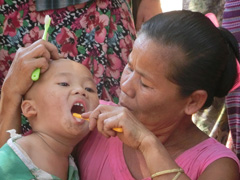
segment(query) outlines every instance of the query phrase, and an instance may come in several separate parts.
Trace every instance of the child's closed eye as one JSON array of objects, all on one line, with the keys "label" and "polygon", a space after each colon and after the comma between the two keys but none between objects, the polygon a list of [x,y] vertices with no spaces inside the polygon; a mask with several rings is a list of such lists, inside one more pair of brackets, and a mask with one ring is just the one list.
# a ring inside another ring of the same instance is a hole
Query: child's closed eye
[{"label": "child's closed eye", "polygon": [[95,92],[95,90],[91,88],[87,87],[84,89],[89,92]]},{"label": "child's closed eye", "polygon": [[140,83],[143,87],[148,88],[150,86],[148,86],[141,81],[140,82]]}]

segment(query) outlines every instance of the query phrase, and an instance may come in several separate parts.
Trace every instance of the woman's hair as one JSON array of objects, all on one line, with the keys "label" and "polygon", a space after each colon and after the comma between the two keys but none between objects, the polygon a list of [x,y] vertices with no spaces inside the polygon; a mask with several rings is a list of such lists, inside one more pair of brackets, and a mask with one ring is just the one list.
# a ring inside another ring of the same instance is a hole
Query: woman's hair
[{"label": "woman's hair", "polygon": [[225,97],[234,84],[237,76],[237,71],[236,58],[239,59],[238,48],[238,43],[232,34],[224,28],[216,28],[210,20],[202,14],[198,12],[184,11],[173,11],[160,14],[150,19],[150,20],[143,24],[139,34],[143,34],[154,41],[154,42],[165,46],[178,48],[184,54],[183,58],[176,58],[173,60],[169,60],[168,64],[169,64],[166,76],[172,82],[180,86],[180,92],[183,96],[187,96],[197,90],[206,90],[208,97],[203,108],[209,107],[212,103],[214,97]]}]

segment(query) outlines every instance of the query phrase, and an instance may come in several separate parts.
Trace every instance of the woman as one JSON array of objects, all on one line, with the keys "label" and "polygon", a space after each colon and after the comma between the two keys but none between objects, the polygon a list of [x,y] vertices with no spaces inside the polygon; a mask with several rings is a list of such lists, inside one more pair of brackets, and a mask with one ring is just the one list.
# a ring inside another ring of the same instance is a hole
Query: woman
[{"label": "woman", "polygon": [[[201,14],[188,11],[176,11],[158,15],[151,19],[142,26],[138,37],[134,44],[133,51],[129,57],[129,61],[122,74],[120,100],[119,106],[105,105],[100,105],[90,114],[84,114],[83,118],[89,116],[91,133],[77,146],[75,154],[82,179],[194,179],[222,179],[235,180],[239,179],[239,162],[233,152],[205,134],[196,127],[191,119],[192,114],[211,105],[215,96],[222,97],[226,95],[233,85],[236,78],[236,60],[237,54],[235,40],[229,32],[215,27],[208,18]],[[4,83],[2,91],[3,95],[1,101],[1,132],[5,131],[10,124],[16,127],[16,116],[22,93],[28,89],[32,82],[28,79],[24,79],[22,74],[16,68],[23,67],[24,76],[31,74],[28,72],[36,68],[31,58],[38,57],[39,53],[26,55],[24,61],[21,57],[17,58],[10,71]],[[52,46],[44,42],[41,46],[45,56],[52,54],[53,58],[57,58]],[[111,129],[115,127],[122,127],[123,133],[117,133]],[[24,82],[25,86],[14,86],[18,79]],[[29,62],[30,66],[16,63]],[[100,133],[107,137],[114,136],[118,137],[105,138]],[[39,46],[36,42],[34,49]],[[94,127],[97,126],[98,132]]]}]

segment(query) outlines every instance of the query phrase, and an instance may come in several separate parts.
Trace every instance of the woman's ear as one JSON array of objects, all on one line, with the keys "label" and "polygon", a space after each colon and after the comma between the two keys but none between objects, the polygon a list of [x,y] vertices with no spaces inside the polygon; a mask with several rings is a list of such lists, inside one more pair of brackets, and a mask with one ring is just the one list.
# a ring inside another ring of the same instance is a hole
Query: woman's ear
[{"label": "woman's ear", "polygon": [[22,112],[25,117],[30,118],[36,116],[37,112],[36,110],[35,103],[31,100],[23,100],[22,104],[21,105]]},{"label": "woman's ear", "polygon": [[191,115],[195,113],[201,109],[205,103],[207,99],[207,95],[208,96],[206,91],[202,90],[196,90],[198,91],[194,91],[190,96],[187,104],[185,109],[185,113],[189,115]]}]

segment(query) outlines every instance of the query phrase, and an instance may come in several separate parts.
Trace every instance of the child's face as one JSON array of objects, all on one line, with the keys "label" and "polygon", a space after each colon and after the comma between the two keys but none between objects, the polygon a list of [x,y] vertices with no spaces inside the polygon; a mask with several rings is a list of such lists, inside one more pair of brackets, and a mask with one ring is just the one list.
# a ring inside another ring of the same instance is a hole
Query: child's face
[{"label": "child's face", "polygon": [[71,138],[77,137],[80,139],[86,135],[89,131],[88,122],[84,120],[73,117],[72,113],[76,112],[80,114],[84,112],[87,112],[95,109],[99,102],[96,86],[94,82],[91,74],[85,66],[70,60],[65,60],[63,59],[52,62],[48,71],[40,76],[40,79],[36,82],[34,84],[26,95],[25,105],[22,104],[23,113],[29,118],[34,131],[39,131],[47,133],[51,133],[52,136],[61,136]]}]

